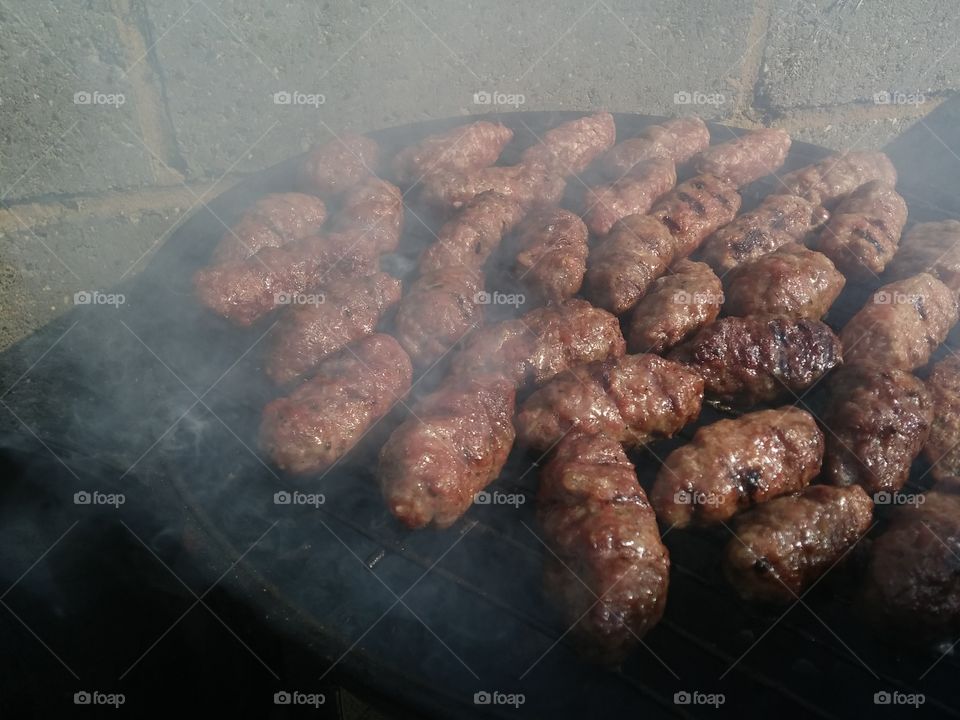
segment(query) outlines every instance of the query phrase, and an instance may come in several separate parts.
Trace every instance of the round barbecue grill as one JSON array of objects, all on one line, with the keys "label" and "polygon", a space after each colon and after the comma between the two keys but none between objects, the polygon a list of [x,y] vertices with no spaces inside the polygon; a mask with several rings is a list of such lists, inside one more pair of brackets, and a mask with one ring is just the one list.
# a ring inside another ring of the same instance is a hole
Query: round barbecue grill
[{"label": "round barbecue grill", "polygon": [[[926,711],[957,716],[956,659],[943,648],[903,648],[861,622],[855,601],[859,562],[869,540],[789,609],[747,605],[724,582],[718,562],[729,531],[684,530],[665,534],[673,565],[666,616],[622,667],[611,671],[583,663],[568,640],[567,628],[542,592],[540,576],[545,550],[535,518],[536,455],[516,450],[492,490],[512,498],[512,503],[477,505],[450,530],[405,531],[387,512],[374,479],[376,456],[337,468],[318,480],[287,477],[275,470],[255,446],[261,408],[276,392],[261,370],[272,318],[242,331],[209,314],[193,298],[191,280],[225,230],[259,194],[292,190],[295,158],[250,178],[186,220],[138,276],[116,289],[127,297],[117,311],[79,307],[5,353],[0,363],[4,388],[18,381],[3,401],[48,449],[66,462],[73,474],[60,489],[156,488],[169,483],[181,503],[160,506],[131,502],[130,517],[178,518],[197,528],[193,550],[198,565],[230,573],[220,582],[265,615],[275,630],[311,648],[317,657],[318,676],[389,699],[412,715],[435,717],[711,717],[788,709],[821,718],[885,710],[874,702],[875,693],[924,693]],[[960,216],[960,200],[906,179],[899,188],[911,205],[911,223]],[[577,114],[525,112],[498,116],[517,133],[504,158],[508,163],[545,130]],[[413,203],[406,214],[405,253],[388,260],[389,269],[403,275],[438,223]],[[430,133],[472,120],[461,117],[374,132],[387,156]],[[681,437],[633,455],[643,486],[648,489],[662,456],[693,435],[689,427]],[[848,287],[826,320],[836,328],[858,309],[873,287]],[[822,158],[828,150],[795,141],[784,172]],[[662,118],[617,113],[618,138],[626,138]],[[0,450],[10,454],[29,446],[18,423],[0,437]],[[770,177],[744,190],[745,209],[775,188]],[[907,492],[922,492],[931,482],[919,460]],[[797,402],[817,412],[823,399],[816,387]],[[730,139],[738,130],[711,124],[714,142]],[[706,405],[700,423],[712,422],[730,411]],[[279,492],[297,493],[301,503],[285,503]],[[60,498],[58,513],[72,512],[69,498]],[[583,190],[578,180],[570,179],[570,198]],[[882,530],[887,507],[877,512]]]}]

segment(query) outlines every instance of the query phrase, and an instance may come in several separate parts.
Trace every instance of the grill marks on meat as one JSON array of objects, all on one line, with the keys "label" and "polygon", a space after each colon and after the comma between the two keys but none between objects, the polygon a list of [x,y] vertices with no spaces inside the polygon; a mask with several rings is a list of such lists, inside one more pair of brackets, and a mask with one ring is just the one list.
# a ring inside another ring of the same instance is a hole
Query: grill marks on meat
[{"label": "grill marks on meat", "polygon": [[441,528],[449,527],[468,510],[476,494],[496,478],[505,463],[515,437],[512,421],[516,391],[509,380],[495,376],[480,376],[469,379],[458,378],[447,380],[438,390],[419,401],[412,415],[395,430],[381,450],[378,477],[383,494],[390,511],[408,528],[421,528],[431,524]]},{"label": "grill marks on meat", "polygon": [[485,121],[479,121],[429,136],[420,142],[401,150],[394,158],[392,164],[393,176],[401,186],[412,186],[427,175],[444,171],[467,172],[493,165],[513,136],[513,131],[501,124]]},{"label": "grill marks on meat", "polygon": [[315,377],[297,388],[291,395],[274,400],[265,407],[260,432],[261,443],[277,466],[286,471],[298,474],[319,473],[329,468],[355,446],[365,433],[391,409],[410,389],[412,370],[409,360],[399,344],[390,336],[379,334],[367,337],[322,362]]},{"label": "grill marks on meat", "polygon": [[653,355],[642,354],[595,362],[565,371],[530,396],[520,409],[515,422],[520,440],[538,450],[547,451],[573,429],[582,434],[601,435],[621,443],[640,445],[656,438],[670,437],[699,416],[703,397],[703,379],[683,365]]},{"label": "grill marks on meat", "polygon": [[950,289],[931,275],[923,273],[881,287],[841,331],[845,362],[873,364],[880,362],[887,366],[907,370],[913,370],[927,363],[932,353],[944,340],[958,318],[957,301]]},{"label": "grill marks on meat", "polygon": [[304,192],[328,198],[338,195],[372,176],[377,170],[380,157],[380,149],[376,141],[368,137],[354,134],[348,134],[323,144],[315,145],[307,154],[299,171],[298,185]]},{"label": "grill marks on meat", "polygon": [[552,208],[533,213],[523,221],[517,232],[516,251],[513,272],[526,289],[539,299],[547,302],[558,303],[570,298],[580,290],[586,270],[586,261],[588,253],[588,230],[582,220],[574,214],[561,208]]},{"label": "grill marks on meat", "polygon": [[737,520],[734,538],[729,541],[724,558],[724,572],[730,583],[745,600],[788,604],[798,599],[808,587],[843,558],[872,526],[873,503],[860,486],[840,488],[822,485],[806,487],[799,495],[776,498],[747,512]]},{"label": "grill marks on meat", "polygon": [[616,223],[608,237],[592,249],[589,256],[585,283],[587,296],[599,306],[616,314],[620,314],[630,309],[647,293],[652,283],[666,271],[674,255],[674,239],[667,227],[656,219],[646,215],[631,215]]},{"label": "grill marks on meat", "polygon": [[354,341],[373,333],[383,313],[401,299],[401,282],[382,271],[366,277],[335,280],[324,285],[323,302],[293,306],[283,315],[275,331],[274,341],[266,366],[267,375],[277,384],[285,384],[309,373],[325,358]]},{"label": "grill marks on meat", "polygon": [[899,279],[926,272],[940,280],[956,294],[960,293],[960,221],[953,220],[938,222],[922,223],[915,226],[906,234],[900,247],[887,269],[888,275],[895,279]]},{"label": "grill marks on meat", "polygon": [[862,597],[863,608],[883,629],[912,642],[953,640],[960,629],[960,562],[957,558],[960,547],[960,479],[944,478],[925,494],[925,503],[912,506],[907,505],[896,508],[889,529],[873,542]]},{"label": "grill marks on meat", "polygon": [[709,145],[710,135],[707,126],[701,119],[693,117],[674,119],[659,125],[653,125],[646,128],[636,137],[623,141],[612,148],[600,161],[601,170],[611,180],[616,181],[632,172],[637,166],[658,158],[668,159],[677,165],[683,164]]},{"label": "grill marks on meat", "polygon": [[700,251],[700,257],[722,275],[739,265],[767,254],[788,243],[803,241],[809,234],[827,221],[828,213],[821,207],[796,196],[786,195],[772,195],[766,197],[757,208],[741,215],[706,239]]},{"label": "grill marks on meat", "polygon": [[733,220],[740,208],[742,200],[732,184],[712,175],[698,175],[678,185],[675,189],[663,197],[651,208],[649,215],[663,223],[674,237],[674,258],[683,258],[693,252],[709,235]]},{"label": "grill marks on meat", "polygon": [[707,264],[684,259],[675,264],[669,273],[654,282],[648,294],[639,301],[632,312],[627,333],[628,346],[632,352],[648,352],[662,354],[693,336],[696,332],[716,319],[724,299],[722,283]]},{"label": "grill marks on meat", "polygon": [[541,472],[537,502],[539,521],[552,552],[546,556],[545,591],[561,610],[577,642],[589,659],[609,665],[619,664],[662,616],[666,605],[669,576],[669,554],[660,537],[655,515],[621,446],[611,438],[575,434],[565,437]]},{"label": "grill marks on meat", "polygon": [[797,243],[790,242],[770,253],[739,265],[728,273],[724,309],[727,314],[735,316],[762,315],[779,315],[795,319],[805,318],[817,320],[824,316],[842,291],[846,280],[826,255],[809,249]]},{"label": "grill marks on meat", "polygon": [[748,413],[734,420],[722,420],[697,430],[692,441],[671,453],[659,471],[651,493],[651,500],[661,521],[667,525],[683,527],[692,523],[707,525],[727,520],[740,510],[782,495],[800,491],[819,473],[824,449],[824,438],[811,415],[794,406]]},{"label": "grill marks on meat", "polygon": [[546,132],[540,142],[524,151],[521,157],[521,164],[531,166],[542,166],[554,173],[562,176],[579,175],[598,157],[613,147],[616,136],[615,122],[611,114],[603,112],[576,119],[562,124]]},{"label": "grill marks on meat", "polygon": [[908,211],[906,202],[893,188],[878,181],[873,181],[861,187],[838,204],[830,221],[821,233],[818,244],[820,251],[827,255],[846,276],[868,281],[880,274],[896,253]]},{"label": "grill marks on meat", "polygon": [[931,466],[931,474],[938,480],[954,476],[960,476],[960,359],[950,356],[934,365],[927,382],[934,409],[929,438],[924,448],[924,453]]},{"label": "grill marks on meat", "polygon": [[694,160],[694,166],[699,173],[712,175],[722,178],[736,187],[741,187],[775,172],[784,164],[791,145],[790,135],[782,129],[764,128],[747,132],[736,138],[704,149]]},{"label": "grill marks on meat", "polygon": [[881,492],[897,492],[906,483],[911,466],[927,439],[934,416],[933,402],[923,383],[909,372],[881,366],[855,366],[843,367],[829,379],[828,385],[830,404],[822,421],[832,432],[828,435],[824,472],[833,484],[843,486],[858,484],[872,495]]},{"label": "grill marks on meat", "polygon": [[213,252],[213,263],[220,263],[245,260],[265,247],[281,247],[292,241],[299,240],[317,233],[326,219],[326,207],[319,198],[301,193],[279,193],[267,195],[255,202],[234,226],[227,231]]},{"label": "grill marks on meat", "polygon": [[773,401],[791,394],[798,394],[810,387],[841,361],[841,342],[827,325],[819,321],[765,316],[722,318],[704,328],[690,341],[674,349],[669,357],[689,364],[704,377],[707,394],[724,401],[744,406]]},{"label": "grill marks on meat", "polygon": [[818,162],[787,174],[781,180],[785,192],[799,196],[815,204],[830,207],[836,200],[852,192],[861,186],[875,180],[888,187],[896,186],[897,176],[895,168],[887,156],[880,152],[865,152],[855,151],[840,155],[830,156]]},{"label": "grill marks on meat", "polygon": [[517,319],[504,321],[481,329],[472,335],[452,361],[451,374],[464,378],[490,373],[507,377],[519,388],[542,384],[562,371],[584,363],[618,357],[625,353],[625,344],[617,318],[581,299],[572,299],[560,304],[535,309]]},{"label": "grill marks on meat", "polygon": [[657,158],[635,168],[632,173],[612,183],[586,188],[583,203],[585,208],[584,219],[591,232],[598,236],[606,236],[618,220],[634,214],[644,214],[650,210],[654,202],[675,186],[677,178],[674,162],[665,158]]}]

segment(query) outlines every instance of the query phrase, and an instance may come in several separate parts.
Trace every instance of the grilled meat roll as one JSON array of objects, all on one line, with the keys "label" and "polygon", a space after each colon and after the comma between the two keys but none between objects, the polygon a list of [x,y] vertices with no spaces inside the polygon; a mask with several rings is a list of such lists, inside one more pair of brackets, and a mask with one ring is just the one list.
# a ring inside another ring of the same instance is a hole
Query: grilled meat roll
[{"label": "grilled meat roll", "polygon": [[699,173],[713,175],[721,178],[737,187],[741,187],[776,172],[785,162],[791,145],[791,137],[785,130],[774,128],[764,128],[747,132],[733,139],[704,149],[694,160],[694,166]]},{"label": "grilled meat roll", "polygon": [[336,196],[346,191],[375,174],[379,163],[380,149],[376,141],[363,135],[349,134],[322,144],[315,145],[307,154],[299,170],[298,187],[304,192],[327,198]]},{"label": "grilled meat roll", "polygon": [[542,205],[557,205],[562,199],[566,185],[566,178],[542,165],[519,164],[510,166],[494,166],[468,172],[458,171],[446,171],[431,174],[421,182],[422,188],[419,197],[423,203],[441,209],[451,208],[459,209],[482,192],[494,191],[514,199],[525,208]]},{"label": "grilled meat roll", "polygon": [[665,224],[675,239],[674,257],[679,259],[691,254],[709,235],[733,220],[740,208],[742,200],[732,184],[711,175],[698,175],[680,184],[658,201],[648,214]]},{"label": "grilled meat roll", "polygon": [[735,536],[728,542],[724,558],[724,571],[730,583],[745,600],[779,603],[789,603],[798,599],[813,583],[842,559],[872,526],[873,503],[860,486],[840,488],[823,485],[808,486],[798,495],[776,498],[745,513],[736,521]]},{"label": "grilled meat roll", "polygon": [[643,444],[655,438],[670,437],[699,416],[703,397],[703,379],[681,364],[648,354],[639,354],[594,362],[565,371],[536,391],[523,403],[515,422],[519,440],[539,450],[548,450],[573,429],[582,434],[600,434],[622,443],[633,445]]},{"label": "grilled meat roll", "polygon": [[833,155],[783,176],[781,186],[785,193],[799,196],[817,205],[822,205],[829,208],[834,202],[865,184],[875,180],[890,188],[896,185],[897,173],[889,159],[883,152],[863,151],[854,151],[841,155]]},{"label": "grilled meat roll", "polygon": [[557,174],[564,176],[579,175],[598,157],[613,147],[616,136],[615,123],[612,114],[601,112],[563,123],[545,133],[540,141],[522,153],[521,164],[533,166],[542,166]]},{"label": "grilled meat roll", "polygon": [[694,523],[705,525],[723,522],[741,510],[778,496],[801,491],[819,473],[824,449],[824,438],[813,417],[807,412],[790,406],[753,412],[732,420],[722,420],[698,429],[692,441],[670,453],[659,472],[651,493],[651,500],[662,523],[681,527]]},{"label": "grilled meat roll", "polygon": [[675,165],[671,160],[664,158],[657,158],[637,167],[628,175],[614,182],[587,188],[584,195],[584,220],[591,232],[598,236],[606,236],[618,220],[634,214],[644,214],[650,210],[654,202],[674,187],[677,179]]},{"label": "grilled meat roll", "polygon": [[941,281],[956,294],[960,292],[960,221],[954,220],[916,224],[905,236],[899,249],[887,269],[888,276],[894,279],[901,279],[921,273],[929,273]]},{"label": "grilled meat roll", "polygon": [[226,232],[214,250],[212,260],[216,263],[245,260],[266,247],[281,247],[292,241],[299,240],[317,234],[326,219],[326,207],[319,198],[301,193],[280,193],[267,195],[257,201],[246,211],[238,222]]},{"label": "grilled meat roll", "polygon": [[496,478],[506,461],[515,437],[512,421],[515,401],[515,388],[508,379],[495,376],[479,376],[470,379],[450,378],[434,392],[419,401],[410,417],[395,430],[381,450],[378,477],[383,494],[391,513],[409,528],[420,528],[431,524],[441,528],[449,527],[468,510],[476,494]]},{"label": "grilled meat roll", "polygon": [[538,495],[538,517],[551,552],[545,560],[545,592],[558,604],[568,624],[572,624],[574,637],[589,659],[609,665],[618,664],[662,617],[666,604],[669,575],[669,552],[661,541],[655,515],[621,446],[609,437],[573,434],[562,439],[541,472]]},{"label": "grilled meat roll", "polygon": [[664,123],[647,127],[637,136],[618,143],[600,161],[601,170],[610,180],[615,181],[629,174],[638,166],[658,158],[670,159],[677,165],[683,164],[709,145],[710,137],[708,128],[699,117],[673,119]]},{"label": "grilled meat roll", "polygon": [[926,384],[933,404],[933,417],[928,440],[924,448],[924,454],[931,467],[930,473],[938,480],[954,476],[960,476],[960,359],[952,355],[934,365]]},{"label": "grilled meat roll", "polygon": [[431,135],[397,153],[392,162],[393,176],[401,186],[412,186],[427,175],[444,171],[466,172],[490,166],[496,162],[502,151],[513,137],[513,131],[501,124],[487,121],[478,121],[473,123],[456,127],[450,130]]},{"label": "grilled meat roll", "polygon": [[579,291],[585,274],[588,251],[588,231],[582,220],[574,214],[561,208],[546,208],[525,218],[517,231],[515,261],[513,269],[514,274],[524,287],[539,300],[556,303],[569,299]]},{"label": "grilled meat roll", "polygon": [[260,430],[261,444],[281,469],[298,474],[317,473],[326,470],[346,454],[410,389],[412,370],[409,360],[399,344],[390,336],[379,334],[360,339],[356,344],[321,362],[315,377],[297,388],[291,395],[274,400],[265,407]]}]

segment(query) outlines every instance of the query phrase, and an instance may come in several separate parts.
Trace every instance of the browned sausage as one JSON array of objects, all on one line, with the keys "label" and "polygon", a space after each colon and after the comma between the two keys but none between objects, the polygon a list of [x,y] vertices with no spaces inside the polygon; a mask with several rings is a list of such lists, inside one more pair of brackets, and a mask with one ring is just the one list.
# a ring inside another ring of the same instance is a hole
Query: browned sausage
[{"label": "browned sausage", "polygon": [[672,160],[660,158],[652,160],[634,169],[633,173],[612,183],[586,188],[583,202],[585,208],[584,219],[591,232],[599,236],[605,236],[618,220],[634,214],[644,214],[649,211],[653,204],[676,184],[676,170]]},{"label": "browned sausage", "polygon": [[763,128],[746,132],[737,138],[706,148],[694,160],[694,166],[699,173],[712,175],[722,178],[737,187],[742,187],[763,177],[774,173],[784,164],[791,145],[790,135],[785,130],[774,128]]},{"label": "browned sausage", "polygon": [[932,476],[938,480],[954,476],[960,476],[960,359],[952,355],[934,365],[927,382],[927,386],[933,403],[933,418],[928,440],[924,448],[924,455],[930,464]]},{"label": "browned sausage", "polygon": [[692,253],[712,233],[733,220],[740,208],[742,199],[732,185],[714,176],[699,175],[682,183],[656,203],[649,214],[665,224],[675,239],[674,257],[679,259]]},{"label": "browned sausage", "polygon": [[326,219],[326,207],[319,198],[301,193],[282,193],[268,195],[256,201],[233,227],[228,230],[214,250],[212,261],[216,263],[245,260],[266,247],[281,247],[289,242],[317,234]]},{"label": "browned sausage", "polygon": [[305,192],[327,198],[341,194],[375,173],[379,164],[380,149],[376,141],[363,135],[348,134],[323,144],[315,145],[306,155],[299,171],[298,186]]},{"label": "browned sausage", "polygon": [[615,123],[612,114],[601,112],[564,123],[544,133],[541,141],[524,151],[521,157],[521,164],[543,166],[555,173],[563,176],[580,175],[598,157],[613,147],[616,136]]},{"label": "browned sausage", "polygon": [[561,208],[547,208],[533,213],[522,222],[517,232],[516,251],[513,273],[522,285],[539,300],[558,303],[570,298],[580,290],[586,269],[586,261],[588,253],[588,231],[582,220],[574,214]]},{"label": "browned sausage", "polygon": [[637,136],[621,142],[611,149],[601,160],[601,169],[609,179],[615,181],[631,173],[635,167],[656,158],[666,158],[678,165],[685,163],[710,144],[710,134],[708,128],[699,117],[673,119],[664,123],[647,127]]},{"label": "browned sausage", "polygon": [[494,191],[514,199],[526,208],[541,205],[557,205],[562,199],[566,185],[566,178],[541,165],[520,164],[511,166],[495,166],[467,172],[457,171],[447,171],[432,174],[423,180],[419,198],[425,204],[442,209],[450,208],[459,209],[480,193]]},{"label": "browned sausage", "polygon": [[782,178],[781,186],[784,192],[802,197],[814,204],[829,207],[837,200],[869,182],[877,180],[890,187],[895,186],[897,179],[896,170],[886,155],[880,152],[853,151],[842,155],[832,155],[818,162],[789,173]]},{"label": "browned sausage", "polygon": [[942,282],[955,293],[960,293],[960,221],[953,220],[938,222],[922,223],[913,227],[905,236],[899,249],[887,269],[888,276],[892,279],[900,279],[925,272],[931,274]]},{"label": "browned sausage", "polygon": [[421,141],[398,152],[392,163],[394,177],[401,186],[412,186],[428,174],[444,171],[470,171],[493,165],[513,136],[513,131],[501,124],[487,121],[478,121],[467,125],[459,126],[447,131],[428,136]]}]

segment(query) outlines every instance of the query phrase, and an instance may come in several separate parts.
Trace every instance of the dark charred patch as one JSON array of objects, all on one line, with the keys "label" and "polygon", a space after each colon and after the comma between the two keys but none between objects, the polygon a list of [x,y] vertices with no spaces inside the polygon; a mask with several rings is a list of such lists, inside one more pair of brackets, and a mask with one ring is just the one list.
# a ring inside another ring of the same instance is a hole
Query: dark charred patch
[{"label": "dark charred patch", "polygon": [[773,572],[773,566],[768,559],[764,557],[760,557],[753,563],[753,570],[759,575],[764,576]]},{"label": "dark charred patch", "polygon": [[698,216],[703,216],[706,214],[706,208],[699,199],[685,192],[679,192],[677,195],[678,199],[688,204]]},{"label": "dark charred patch", "polygon": [[740,258],[749,253],[755,249],[765,245],[766,235],[762,228],[752,228],[740,239],[732,244],[732,249],[736,257]]},{"label": "dark charred patch", "polygon": [[924,299],[922,295],[917,295],[914,301],[914,306],[923,321],[928,321],[928,314],[924,303]]},{"label": "dark charred patch", "polygon": [[758,468],[741,468],[733,475],[733,479],[736,483],[741,496],[745,496],[750,499],[751,503],[755,501],[755,495],[762,490],[762,471]]},{"label": "dark charred patch", "polygon": [[680,233],[682,229],[679,223],[678,223],[671,217],[667,216],[667,217],[662,218],[661,222],[668,228],[673,235]]}]

